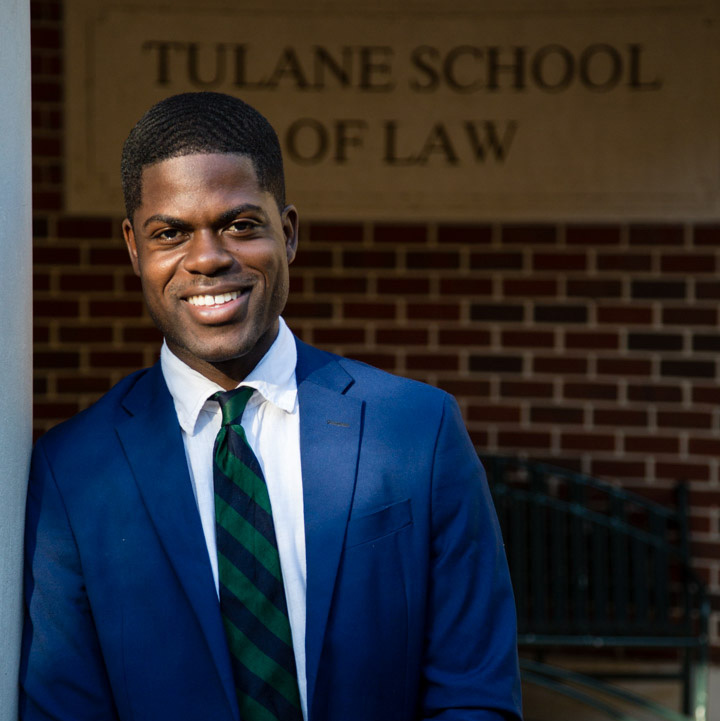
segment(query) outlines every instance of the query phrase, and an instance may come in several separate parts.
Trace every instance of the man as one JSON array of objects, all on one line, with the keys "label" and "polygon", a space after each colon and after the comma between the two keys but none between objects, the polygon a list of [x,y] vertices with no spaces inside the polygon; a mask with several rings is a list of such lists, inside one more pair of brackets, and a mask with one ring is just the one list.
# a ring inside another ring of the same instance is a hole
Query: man
[{"label": "man", "polygon": [[195,93],[170,97],[146,112],[125,143],[122,168],[127,217],[122,226],[132,265],[140,279],[149,312],[165,338],[159,363],[126,378],[89,409],[46,434],[35,448],[28,500],[26,596],[27,608],[21,675],[23,719],[160,721],[219,720],[403,721],[430,718],[464,720],[519,719],[519,693],[512,595],[499,532],[483,474],[453,399],[440,391],[312,348],[294,338],[280,317],[288,296],[288,268],[297,250],[298,214],[285,200],[281,156],[276,134],[261,115],[241,101],[218,93]]}]

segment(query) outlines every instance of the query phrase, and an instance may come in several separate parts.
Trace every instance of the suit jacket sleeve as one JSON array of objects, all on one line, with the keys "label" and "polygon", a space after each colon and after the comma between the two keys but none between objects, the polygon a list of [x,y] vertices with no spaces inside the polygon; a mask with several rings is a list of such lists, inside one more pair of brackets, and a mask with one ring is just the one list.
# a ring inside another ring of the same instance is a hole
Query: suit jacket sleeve
[{"label": "suit jacket sleeve", "polygon": [[33,453],[27,505],[25,579],[26,610],[21,668],[21,719],[28,721],[82,721],[86,719],[117,720],[113,698],[85,590],[79,554],[62,498],[40,442]]},{"label": "suit jacket sleeve", "polygon": [[520,688],[517,656],[515,607],[501,535],[484,472],[469,438],[455,400],[447,396],[436,446],[432,476],[431,513],[432,535],[424,672],[425,685],[421,710],[424,718],[464,721],[520,720]]}]

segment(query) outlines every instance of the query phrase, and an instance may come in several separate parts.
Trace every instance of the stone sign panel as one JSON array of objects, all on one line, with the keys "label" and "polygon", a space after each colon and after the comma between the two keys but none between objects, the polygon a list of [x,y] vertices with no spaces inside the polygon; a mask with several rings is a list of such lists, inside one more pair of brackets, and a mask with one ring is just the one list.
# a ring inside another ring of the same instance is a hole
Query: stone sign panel
[{"label": "stone sign panel", "polygon": [[219,0],[201,6],[148,0],[141,5],[113,0],[68,0],[66,21],[67,81],[67,207],[72,213],[121,213],[118,166],[121,142],[146,107],[168,94],[194,90],[215,90],[235,94],[259,108],[275,125],[285,152],[288,195],[306,217],[387,220],[711,218],[720,216],[720,45],[718,4],[711,2],[631,2],[397,3],[389,8],[355,3],[310,3],[303,7],[278,1],[257,6]]}]

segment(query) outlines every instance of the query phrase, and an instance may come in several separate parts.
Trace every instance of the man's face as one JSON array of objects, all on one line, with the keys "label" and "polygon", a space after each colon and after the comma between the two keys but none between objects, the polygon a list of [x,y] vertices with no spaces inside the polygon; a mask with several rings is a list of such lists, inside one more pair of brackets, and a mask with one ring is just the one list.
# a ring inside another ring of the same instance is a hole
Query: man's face
[{"label": "man's face", "polygon": [[142,201],[132,220],[124,220],[123,231],[135,273],[140,277],[150,315],[163,333],[171,350],[191,367],[229,388],[246,376],[271,346],[278,331],[278,318],[288,297],[288,266],[294,258],[297,244],[297,213],[291,205],[280,212],[272,194],[260,189],[252,163],[246,156],[229,154],[195,154],[166,160],[144,168],[142,179]]}]

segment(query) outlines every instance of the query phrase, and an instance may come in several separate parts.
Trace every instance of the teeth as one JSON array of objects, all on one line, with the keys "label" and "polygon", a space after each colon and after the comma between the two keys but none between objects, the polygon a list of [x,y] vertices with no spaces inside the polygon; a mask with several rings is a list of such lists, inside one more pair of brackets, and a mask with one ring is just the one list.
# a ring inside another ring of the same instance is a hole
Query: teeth
[{"label": "teeth", "polygon": [[195,306],[211,306],[224,304],[239,297],[240,295],[240,291],[233,291],[217,295],[199,295],[188,297],[186,301]]}]

